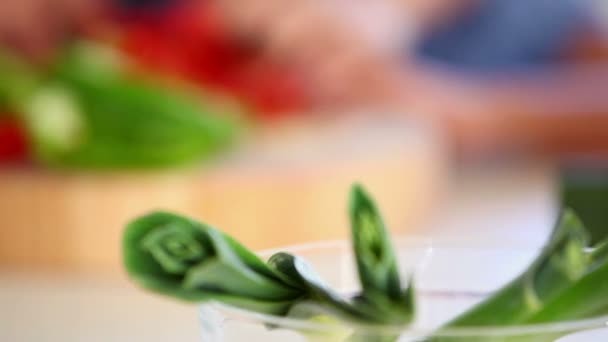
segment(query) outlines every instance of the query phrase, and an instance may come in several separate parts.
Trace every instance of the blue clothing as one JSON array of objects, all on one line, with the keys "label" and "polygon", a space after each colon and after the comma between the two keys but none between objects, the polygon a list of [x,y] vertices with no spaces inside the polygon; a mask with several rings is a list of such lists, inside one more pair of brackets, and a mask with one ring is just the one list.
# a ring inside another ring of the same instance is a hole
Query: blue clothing
[{"label": "blue clothing", "polygon": [[584,0],[482,0],[474,9],[441,25],[420,40],[415,49],[416,55],[430,61],[443,63],[450,66],[483,71],[543,65],[556,61],[566,46],[590,21],[590,5]]}]

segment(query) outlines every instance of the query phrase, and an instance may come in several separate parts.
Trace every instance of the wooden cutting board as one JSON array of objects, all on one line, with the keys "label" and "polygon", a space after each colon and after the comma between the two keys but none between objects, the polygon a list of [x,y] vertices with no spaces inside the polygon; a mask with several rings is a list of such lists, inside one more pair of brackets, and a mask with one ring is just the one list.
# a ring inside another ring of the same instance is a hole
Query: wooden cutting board
[{"label": "wooden cutting board", "polygon": [[349,185],[356,181],[363,183],[378,201],[391,228],[401,231],[410,229],[430,205],[441,183],[444,160],[440,145],[430,130],[399,121],[350,120],[346,121],[295,123],[267,129],[233,153],[199,168],[166,172],[118,173],[64,172],[35,169],[0,169],[0,266],[120,271],[120,238],[124,225],[136,216],[157,209],[170,210],[189,215],[220,228],[255,250],[324,239],[346,238],[348,231],[346,207]]}]

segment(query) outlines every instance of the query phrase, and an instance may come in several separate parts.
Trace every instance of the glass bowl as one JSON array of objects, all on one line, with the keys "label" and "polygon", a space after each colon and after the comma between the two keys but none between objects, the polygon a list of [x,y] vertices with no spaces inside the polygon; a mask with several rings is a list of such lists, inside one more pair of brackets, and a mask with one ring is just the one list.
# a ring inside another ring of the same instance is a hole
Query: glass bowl
[{"label": "glass bowl", "polygon": [[[434,342],[466,342],[487,341],[532,342],[553,342],[561,337],[582,331],[606,327],[608,316],[598,317],[582,320],[535,325],[500,327],[474,327],[446,329],[429,340],[428,336],[444,323],[481,300],[522,272],[539,252],[539,248],[531,246],[474,246],[463,241],[446,243],[423,239],[395,239],[395,246],[398,254],[400,271],[403,278],[413,273],[417,292],[417,315],[414,323],[406,327],[366,326],[355,326],[348,323],[332,324],[279,317],[249,312],[215,303],[204,304],[200,310],[203,342],[262,341],[320,341]],[[345,241],[329,241],[280,249],[261,253],[264,258],[277,251],[287,251],[305,258],[331,287],[350,294],[358,290],[358,281],[350,244]]]}]

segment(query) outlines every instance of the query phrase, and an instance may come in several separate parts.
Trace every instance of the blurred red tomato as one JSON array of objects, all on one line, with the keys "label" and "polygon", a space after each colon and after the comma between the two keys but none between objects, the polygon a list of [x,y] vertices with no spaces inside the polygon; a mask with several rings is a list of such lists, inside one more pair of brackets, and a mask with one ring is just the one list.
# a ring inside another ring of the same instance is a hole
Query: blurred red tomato
[{"label": "blurred red tomato", "polygon": [[275,117],[301,109],[307,102],[304,87],[292,73],[290,69],[268,62],[252,42],[240,41],[234,37],[211,2],[185,2],[184,4],[170,8],[160,13],[132,16],[125,24],[125,33],[122,48],[142,65],[149,70],[179,77],[203,86],[229,93],[249,104],[255,109],[259,117],[266,118]]},{"label": "blurred red tomato", "polygon": [[23,161],[27,159],[28,153],[28,145],[27,137],[23,128],[15,119],[0,114],[0,163]]},{"label": "blurred red tomato", "polygon": [[265,118],[276,118],[288,114],[284,111],[303,109],[306,105],[305,96],[301,81],[288,69],[280,66],[262,61],[251,63],[237,73],[235,73],[230,81],[228,86],[242,96],[246,101],[254,104],[259,111],[259,116]]}]

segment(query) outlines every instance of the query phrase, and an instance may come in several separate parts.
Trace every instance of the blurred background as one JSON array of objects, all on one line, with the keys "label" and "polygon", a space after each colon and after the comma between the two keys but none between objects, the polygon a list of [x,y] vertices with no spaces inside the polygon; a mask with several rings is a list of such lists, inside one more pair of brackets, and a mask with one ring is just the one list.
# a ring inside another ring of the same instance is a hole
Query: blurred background
[{"label": "blurred background", "polygon": [[390,227],[398,234],[420,236],[462,244],[508,244],[535,248],[543,244],[561,206],[573,206],[597,238],[606,234],[608,182],[608,7],[603,0],[442,0],[320,1],[248,0],[20,0],[0,3],[0,341],[134,341],[197,340],[196,310],[143,294],[126,281],[120,261],[120,236],[126,221],[151,210],[162,209],[186,214],[220,228],[255,250],[347,237],[346,196],[351,182],[361,182],[375,195]]}]

